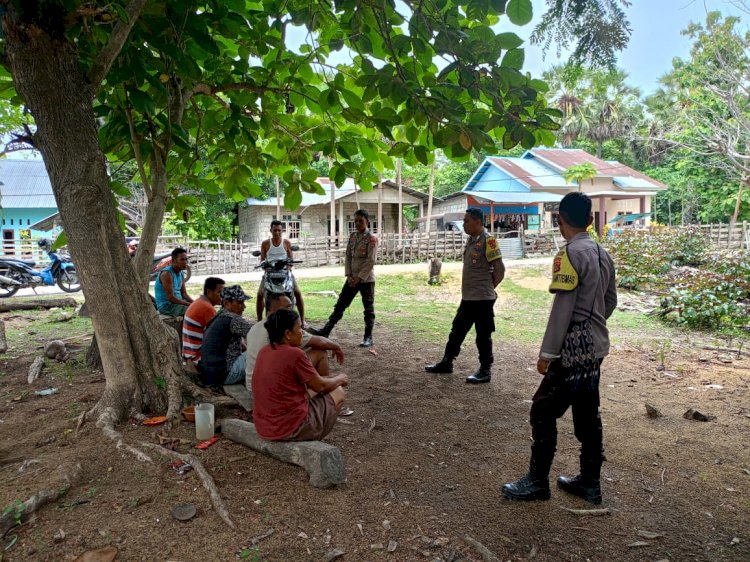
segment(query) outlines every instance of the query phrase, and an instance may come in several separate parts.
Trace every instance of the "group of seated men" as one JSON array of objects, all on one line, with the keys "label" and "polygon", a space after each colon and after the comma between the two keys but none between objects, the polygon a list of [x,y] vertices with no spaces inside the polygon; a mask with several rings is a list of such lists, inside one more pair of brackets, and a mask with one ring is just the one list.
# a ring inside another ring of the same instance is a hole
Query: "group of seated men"
[{"label": "group of seated men", "polygon": [[[244,383],[253,395],[253,417],[258,435],[267,440],[296,441],[322,439],[333,428],[345,397],[343,387],[349,383],[346,374],[331,375],[328,354],[330,350],[337,363],[343,363],[344,355],[340,346],[327,338],[302,331],[299,315],[293,309],[292,301],[283,294],[268,294],[269,308],[265,322],[252,323],[243,317],[246,300],[250,299],[239,285],[226,286],[222,278],[210,277],[205,280],[203,294],[188,305],[184,312],[182,336],[183,359],[193,363],[197,367],[201,381],[210,386]],[[217,304],[222,307],[216,312]]]}]

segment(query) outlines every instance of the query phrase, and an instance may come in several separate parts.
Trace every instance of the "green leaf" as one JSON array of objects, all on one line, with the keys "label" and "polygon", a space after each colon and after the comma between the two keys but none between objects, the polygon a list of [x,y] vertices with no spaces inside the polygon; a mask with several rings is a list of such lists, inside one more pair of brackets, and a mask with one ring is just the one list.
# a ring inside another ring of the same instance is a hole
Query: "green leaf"
[{"label": "green leaf", "polygon": [[129,92],[129,99],[133,107],[140,112],[145,114],[152,115],[156,114],[156,106],[152,98],[147,93],[140,90],[133,90]]},{"label": "green leaf", "polygon": [[533,9],[531,0],[509,0],[505,9],[505,13],[513,24],[521,26],[528,24],[533,19]]},{"label": "green leaf", "polygon": [[429,161],[427,149],[423,146],[419,145],[414,147],[414,154],[416,158],[420,163],[424,165],[428,165]]},{"label": "green leaf", "polygon": [[344,99],[348,106],[355,109],[364,110],[364,105],[360,96],[358,96],[349,90],[342,89],[338,92]]},{"label": "green leaf", "polygon": [[524,50],[516,48],[510,50],[506,52],[502,59],[501,66],[508,68],[513,68],[519,70],[523,67],[525,57]]},{"label": "green leaf", "polygon": [[302,193],[298,183],[293,185],[289,185],[285,191],[284,205],[286,209],[292,210],[296,210],[300,205],[302,201]]},{"label": "green leaf", "polygon": [[504,50],[508,50],[513,49],[519,47],[523,44],[523,40],[519,36],[514,33],[508,32],[498,34],[495,38],[496,47]]},{"label": "green leaf", "polygon": [[51,247],[51,251],[55,251],[67,245],[67,237],[64,231],[60,231]]}]

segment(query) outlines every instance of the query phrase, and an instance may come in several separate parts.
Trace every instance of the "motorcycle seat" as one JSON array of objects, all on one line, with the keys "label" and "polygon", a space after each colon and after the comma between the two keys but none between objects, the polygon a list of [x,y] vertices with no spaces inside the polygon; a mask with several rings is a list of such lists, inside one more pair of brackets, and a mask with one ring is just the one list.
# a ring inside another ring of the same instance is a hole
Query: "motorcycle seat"
[{"label": "motorcycle seat", "polygon": [[31,260],[11,259],[3,259],[2,261],[8,262],[12,262],[24,264],[28,266],[33,267],[36,265],[36,262]]}]

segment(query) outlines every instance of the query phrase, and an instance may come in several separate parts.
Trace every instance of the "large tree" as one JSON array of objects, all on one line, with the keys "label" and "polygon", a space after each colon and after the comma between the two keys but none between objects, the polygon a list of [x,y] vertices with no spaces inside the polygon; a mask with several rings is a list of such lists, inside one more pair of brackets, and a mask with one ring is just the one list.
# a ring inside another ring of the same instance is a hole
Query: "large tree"
[{"label": "large tree", "polygon": [[[143,278],[131,265],[122,238],[104,151],[137,158],[142,183],[152,189],[154,216],[162,215],[168,204],[170,173],[209,191],[219,184],[230,196],[259,192],[249,183],[254,170],[279,173],[287,181],[286,202],[292,208],[299,204],[302,190],[315,190],[314,171],[307,168],[315,153],[333,157],[332,175],[339,184],[351,174],[366,184],[382,168],[392,166],[391,155],[428,164],[433,149],[441,148],[452,158],[467,157],[472,149],[500,142],[506,147],[551,142],[557,111],[548,108],[539,92],[543,85],[520,72],[523,61],[522,41],[511,31],[495,32],[496,23],[526,24],[532,19],[530,0],[375,3],[353,1],[315,4],[301,0],[173,0],[165,1],[1,0],[3,61],[19,99],[31,112],[37,128],[27,139],[43,156],[91,314],[106,377],[105,392],[92,413],[107,428],[132,412],[157,411],[176,416],[181,399],[175,342],[161,324],[147,298]],[[214,132],[206,149],[209,158],[230,173],[202,178],[195,170],[200,158],[189,159],[208,129]],[[288,39],[290,29],[303,30],[301,45]],[[348,55],[345,63],[334,64],[331,55],[341,50]],[[155,231],[148,231],[147,245],[153,245]],[[98,115],[106,119],[100,130]]]}]

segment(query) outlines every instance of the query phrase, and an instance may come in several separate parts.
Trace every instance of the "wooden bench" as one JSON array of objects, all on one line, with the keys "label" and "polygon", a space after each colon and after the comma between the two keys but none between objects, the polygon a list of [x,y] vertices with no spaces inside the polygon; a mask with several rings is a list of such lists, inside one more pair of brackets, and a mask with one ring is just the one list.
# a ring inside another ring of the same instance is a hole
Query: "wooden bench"
[{"label": "wooden bench", "polygon": [[222,434],[231,440],[246,446],[254,450],[284,462],[303,467],[309,475],[309,483],[313,486],[319,488],[326,488],[346,482],[346,470],[341,452],[338,448],[320,441],[308,441],[288,442],[266,441],[257,434],[253,423],[232,418],[225,418],[220,420]]}]

